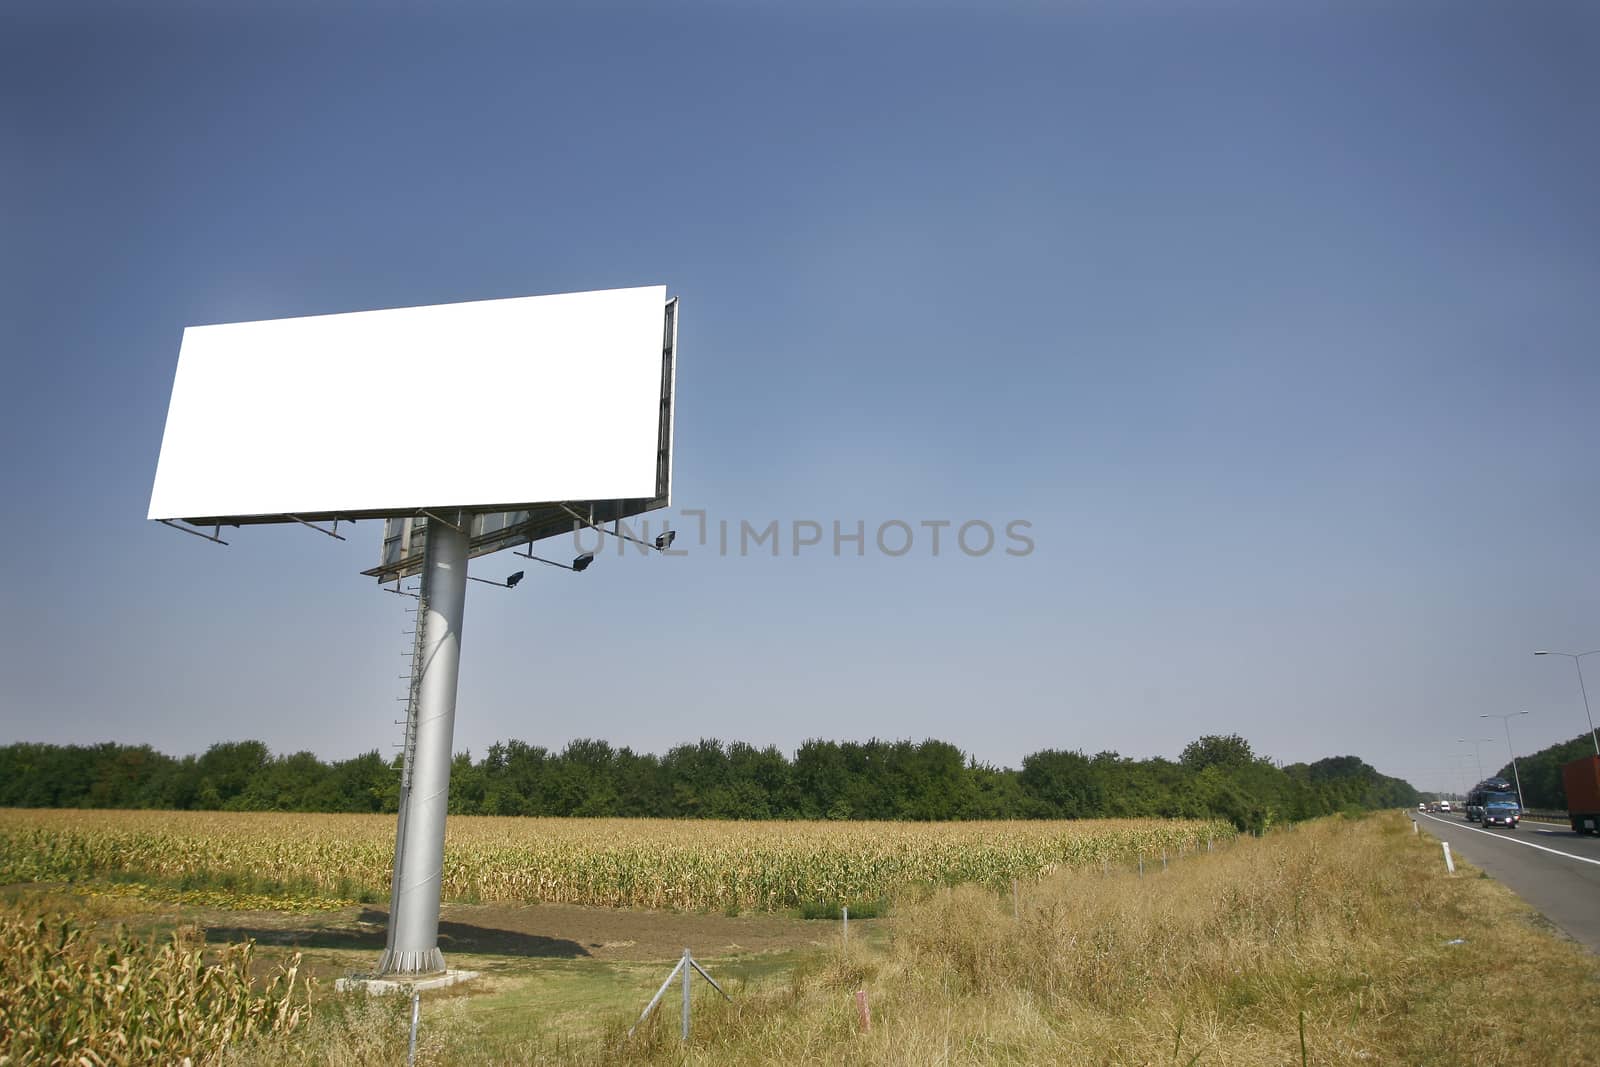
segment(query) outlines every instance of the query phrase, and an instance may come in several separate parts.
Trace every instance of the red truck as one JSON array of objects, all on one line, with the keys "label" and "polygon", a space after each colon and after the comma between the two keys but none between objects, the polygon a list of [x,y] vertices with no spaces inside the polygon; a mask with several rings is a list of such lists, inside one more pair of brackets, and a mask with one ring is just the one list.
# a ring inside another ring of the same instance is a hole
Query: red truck
[{"label": "red truck", "polygon": [[1577,833],[1600,833],[1600,755],[1582,757],[1563,766],[1563,777],[1572,829]]}]

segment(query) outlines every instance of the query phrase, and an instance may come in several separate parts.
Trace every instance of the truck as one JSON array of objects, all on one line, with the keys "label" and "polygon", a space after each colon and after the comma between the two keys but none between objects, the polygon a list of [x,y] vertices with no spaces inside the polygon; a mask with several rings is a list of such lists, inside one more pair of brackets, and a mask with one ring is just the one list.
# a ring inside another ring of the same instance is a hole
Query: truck
[{"label": "truck", "polygon": [[1591,833],[1600,834],[1600,755],[1590,755],[1563,765],[1563,779],[1572,831],[1582,834]]},{"label": "truck", "polygon": [[1514,829],[1521,816],[1521,808],[1511,782],[1499,777],[1491,777],[1478,782],[1467,795],[1464,811],[1466,820],[1479,822],[1485,825],[1503,825]]},{"label": "truck", "polygon": [[1476,820],[1486,827],[1498,825],[1514,830],[1519,823],[1522,813],[1516,794],[1509,792],[1486,791],[1482,794]]}]

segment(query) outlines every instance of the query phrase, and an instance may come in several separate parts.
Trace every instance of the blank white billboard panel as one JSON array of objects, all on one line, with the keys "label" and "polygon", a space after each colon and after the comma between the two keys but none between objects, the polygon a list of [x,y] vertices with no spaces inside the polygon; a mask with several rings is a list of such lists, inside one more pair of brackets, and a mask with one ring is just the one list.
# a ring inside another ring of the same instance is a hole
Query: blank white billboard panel
[{"label": "blank white billboard panel", "polygon": [[151,520],[411,512],[420,508],[467,507],[659,497],[658,461],[669,462],[671,362],[663,364],[665,286],[645,287],[196,327],[185,329],[149,511]]}]

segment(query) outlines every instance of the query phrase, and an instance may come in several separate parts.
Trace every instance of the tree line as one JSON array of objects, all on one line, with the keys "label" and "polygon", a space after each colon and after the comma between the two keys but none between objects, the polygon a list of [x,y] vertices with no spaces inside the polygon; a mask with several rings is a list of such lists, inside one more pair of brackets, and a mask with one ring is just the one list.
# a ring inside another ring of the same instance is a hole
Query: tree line
[{"label": "tree line", "polygon": [[1515,772],[1509,762],[1497,772],[1497,776],[1509,781],[1520,779],[1524,803],[1527,807],[1535,809],[1567,810],[1567,800],[1562,775],[1563,764],[1596,753],[1591,733],[1586,731],[1571,740],[1554,744],[1531,755],[1518,757]]},{"label": "tree line", "polygon": [[[450,811],[457,814],[762,819],[852,819],[921,820],[1130,817],[1216,817],[1247,831],[1334,812],[1416,804],[1417,794],[1408,783],[1383,775],[1353,755],[1282,766],[1257,756],[1243,737],[1207,736],[1187,745],[1178,761],[1050,749],[1032,753],[1015,769],[987,766],[944,741],[807,741],[790,758],[776,748],[707,739],[653,755],[591,739],[573,741],[559,752],[513,740],[492,745],[481,759],[456,754],[451,775]],[[260,740],[213,744],[204,754],[172,758],[149,747],[107,743],[87,746],[17,743],[0,747],[0,806],[261,811],[395,812],[398,805],[400,763],[373,752],[327,763],[308,751],[274,756]]]}]

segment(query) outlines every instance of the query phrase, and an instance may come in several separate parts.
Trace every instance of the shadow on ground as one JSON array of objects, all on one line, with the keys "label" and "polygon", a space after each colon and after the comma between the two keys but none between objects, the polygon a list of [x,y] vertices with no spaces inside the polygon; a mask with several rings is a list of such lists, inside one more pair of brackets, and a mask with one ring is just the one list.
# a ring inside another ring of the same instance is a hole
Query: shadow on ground
[{"label": "shadow on ground", "polygon": [[[207,926],[205,935],[210,942],[235,942],[252,939],[263,945],[286,946],[303,949],[336,949],[381,951],[385,943],[388,913],[377,909],[364,909],[351,925],[291,928],[268,926]],[[446,953],[463,952],[475,954],[566,959],[591,956],[589,951],[575,941],[452,921],[440,921],[439,948]]]}]

